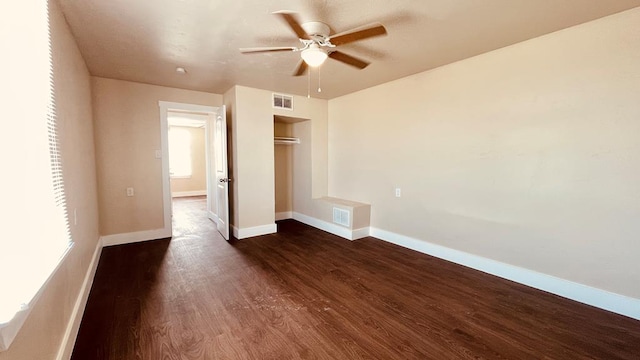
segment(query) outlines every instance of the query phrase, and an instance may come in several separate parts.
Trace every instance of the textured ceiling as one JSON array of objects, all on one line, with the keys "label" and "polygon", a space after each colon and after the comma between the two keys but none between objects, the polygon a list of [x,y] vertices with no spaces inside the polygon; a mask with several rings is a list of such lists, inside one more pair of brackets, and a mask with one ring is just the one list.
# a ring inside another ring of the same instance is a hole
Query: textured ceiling
[{"label": "textured ceiling", "polygon": [[[311,97],[332,98],[456,61],[631,8],[640,6],[640,0],[327,0],[320,1],[276,0],[60,0],[64,12],[92,75],[222,94],[235,84],[306,96],[308,87],[308,76],[295,77],[291,75],[299,59],[299,53],[285,52],[263,54],[241,54],[237,48],[260,46],[299,46],[299,41],[282,21],[270,13],[280,10],[298,11],[301,21],[321,21],[329,24],[333,34],[373,22],[380,22],[386,26],[389,35],[340,46],[341,51],[373,62],[367,69],[359,70],[330,59],[321,68],[321,94],[315,91],[318,86],[318,71],[311,72]],[[174,71],[177,66],[184,66],[189,73],[181,75]]]}]

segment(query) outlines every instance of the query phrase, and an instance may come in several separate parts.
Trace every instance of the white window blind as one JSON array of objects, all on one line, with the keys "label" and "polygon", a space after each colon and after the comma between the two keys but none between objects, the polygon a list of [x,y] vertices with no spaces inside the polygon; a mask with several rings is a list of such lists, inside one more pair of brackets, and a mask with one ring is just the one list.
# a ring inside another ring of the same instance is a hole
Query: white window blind
[{"label": "white window blind", "polygon": [[0,85],[0,97],[5,102],[2,107],[5,127],[0,133],[3,196],[0,202],[0,214],[2,234],[0,238],[0,351],[3,346],[4,331],[18,313],[29,308],[39,291],[56,268],[71,245],[66,210],[66,204],[58,135],[53,84],[53,70],[47,4],[47,0],[22,0],[18,1],[4,1],[0,7],[0,45],[3,50],[0,62],[4,71]]}]

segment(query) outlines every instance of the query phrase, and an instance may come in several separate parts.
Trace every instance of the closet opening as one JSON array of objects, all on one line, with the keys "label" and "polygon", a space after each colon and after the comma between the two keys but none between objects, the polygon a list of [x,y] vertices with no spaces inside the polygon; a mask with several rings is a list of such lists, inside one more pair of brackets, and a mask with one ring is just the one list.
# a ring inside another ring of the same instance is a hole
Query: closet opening
[{"label": "closet opening", "polygon": [[296,186],[301,186],[297,182],[304,179],[295,176],[300,173],[301,169],[297,169],[301,160],[308,157],[307,162],[310,161],[310,152],[304,149],[310,150],[310,133],[309,129],[310,123],[309,119],[291,117],[278,115],[274,115],[274,140],[275,208],[275,221],[294,218],[294,202]]}]

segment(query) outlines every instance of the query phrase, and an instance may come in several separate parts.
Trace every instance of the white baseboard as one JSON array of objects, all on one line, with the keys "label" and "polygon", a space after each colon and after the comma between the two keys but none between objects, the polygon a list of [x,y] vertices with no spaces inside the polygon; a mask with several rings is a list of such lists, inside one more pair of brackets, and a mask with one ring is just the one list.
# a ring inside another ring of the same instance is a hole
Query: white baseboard
[{"label": "white baseboard", "polygon": [[275,214],[275,220],[278,221],[288,219],[292,219],[293,217],[293,212],[291,211],[287,211],[283,212],[279,212]]},{"label": "white baseboard", "polygon": [[158,239],[168,238],[172,236],[170,229],[158,229],[134,232],[130,233],[126,233],[107,235],[101,237],[102,243],[104,247],[109,246],[125,244]]},{"label": "white baseboard", "polygon": [[171,195],[172,198],[179,197],[184,197],[201,196],[205,196],[207,195],[206,190],[198,190],[194,191],[188,191],[176,192],[172,192]]},{"label": "white baseboard", "polygon": [[91,288],[93,283],[103,246],[102,239],[99,238],[93,256],[86,273],[79,293],[76,299],[72,313],[63,337],[62,343],[56,358],[58,360],[67,360],[71,358],[72,353],[76,340]]},{"label": "white baseboard", "polygon": [[352,230],[352,236],[351,240],[355,240],[370,236],[370,227],[363,227],[365,228],[356,229]]},{"label": "white baseboard", "polygon": [[371,227],[370,235],[388,242],[452,262],[490,274],[554,294],[589,305],[640,320],[640,299],[632,298],[556,277],[519,267],[431,243],[421,240]]},{"label": "white baseboard", "polygon": [[306,215],[297,212],[293,212],[293,219],[333,234],[344,238],[350,240],[354,240],[369,236],[369,227],[353,230],[331,223]]},{"label": "white baseboard", "polygon": [[277,232],[277,225],[275,223],[253,227],[247,228],[238,228],[234,226],[231,226],[232,231],[235,238],[240,239],[270,234]]}]

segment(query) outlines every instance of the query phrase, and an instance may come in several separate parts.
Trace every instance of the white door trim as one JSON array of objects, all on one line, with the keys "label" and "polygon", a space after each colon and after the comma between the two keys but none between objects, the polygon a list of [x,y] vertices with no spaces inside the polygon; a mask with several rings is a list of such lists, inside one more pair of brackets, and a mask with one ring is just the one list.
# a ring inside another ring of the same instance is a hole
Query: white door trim
[{"label": "white door trim", "polygon": [[161,133],[162,172],[163,206],[163,219],[164,223],[163,228],[168,236],[172,236],[172,221],[171,219],[172,211],[170,180],[169,158],[168,137],[168,111],[173,110],[197,112],[210,113],[215,113],[219,109],[218,107],[163,101],[159,101]]}]

